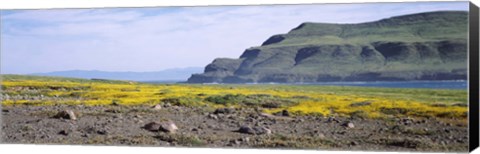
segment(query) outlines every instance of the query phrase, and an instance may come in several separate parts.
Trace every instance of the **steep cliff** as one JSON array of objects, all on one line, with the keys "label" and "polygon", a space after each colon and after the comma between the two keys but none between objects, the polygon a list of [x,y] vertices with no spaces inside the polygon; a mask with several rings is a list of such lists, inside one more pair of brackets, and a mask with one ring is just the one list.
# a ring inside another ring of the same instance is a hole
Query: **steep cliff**
[{"label": "steep cliff", "polygon": [[206,66],[204,73],[200,74],[194,74],[188,79],[188,83],[208,83],[212,82],[225,83],[270,82],[314,82],[337,81],[393,81],[416,80],[457,80],[466,79],[467,73],[467,37],[468,13],[460,11],[439,11],[399,16],[372,22],[353,24],[303,23],[286,34],[275,35],[266,40],[261,46],[249,48],[237,59],[220,58],[216,59],[210,64]]}]

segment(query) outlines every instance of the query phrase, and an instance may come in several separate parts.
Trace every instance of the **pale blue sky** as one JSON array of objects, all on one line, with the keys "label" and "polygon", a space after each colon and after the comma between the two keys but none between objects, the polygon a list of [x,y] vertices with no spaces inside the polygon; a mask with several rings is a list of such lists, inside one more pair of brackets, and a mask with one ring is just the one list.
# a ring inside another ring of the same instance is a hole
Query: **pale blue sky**
[{"label": "pale blue sky", "polygon": [[195,67],[203,67],[218,57],[238,58],[246,48],[259,45],[271,35],[285,33],[303,22],[354,23],[372,21],[400,15],[422,12],[442,10],[461,10],[468,11],[468,2],[421,2],[417,3],[380,3],[346,4],[296,5],[189,7],[128,8],[106,9],[67,9],[2,11],[0,16],[1,20],[1,74],[20,74],[69,70],[137,71],[156,71],[172,68]]}]

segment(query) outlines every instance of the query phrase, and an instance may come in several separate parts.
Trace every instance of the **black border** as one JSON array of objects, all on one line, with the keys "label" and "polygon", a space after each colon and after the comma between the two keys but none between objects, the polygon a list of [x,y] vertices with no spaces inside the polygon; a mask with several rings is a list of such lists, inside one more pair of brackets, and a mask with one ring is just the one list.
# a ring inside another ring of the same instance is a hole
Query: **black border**
[{"label": "black border", "polygon": [[469,148],[470,152],[476,149],[479,145],[479,101],[479,8],[474,4],[470,1],[469,12],[469,82],[469,142]]}]

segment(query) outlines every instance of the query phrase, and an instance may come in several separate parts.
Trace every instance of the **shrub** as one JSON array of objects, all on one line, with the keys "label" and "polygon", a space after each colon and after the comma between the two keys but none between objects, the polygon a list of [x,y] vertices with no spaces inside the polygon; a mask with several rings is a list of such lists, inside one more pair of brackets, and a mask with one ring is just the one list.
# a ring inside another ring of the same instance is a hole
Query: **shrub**
[{"label": "shrub", "polygon": [[381,108],[381,112],[385,114],[392,115],[405,114],[409,111],[407,109],[403,108]]},{"label": "shrub", "polygon": [[228,94],[224,95],[220,95],[210,96],[206,98],[205,97],[205,101],[211,102],[216,104],[227,105],[235,104],[248,106],[251,107],[275,108],[277,108],[289,106],[295,104],[296,102],[283,98],[266,94],[259,94],[247,95],[237,94],[235,95],[231,94]]},{"label": "shrub", "polygon": [[358,102],[350,104],[351,107],[358,107],[371,105],[371,102],[365,101],[363,102]]},{"label": "shrub", "polygon": [[350,116],[351,118],[355,118],[364,119],[369,118],[368,112],[367,114],[365,111],[356,110],[358,111],[355,111],[351,113],[350,112]]},{"label": "shrub", "polygon": [[243,95],[239,94],[235,95],[231,94],[227,94],[222,96],[220,95],[210,96],[206,98],[205,97],[205,101],[211,102],[217,104],[225,105],[239,103],[245,100],[247,98]]},{"label": "shrub", "polygon": [[194,98],[188,97],[176,97],[172,98],[167,98],[160,100],[165,103],[169,103],[176,106],[194,106],[199,105],[200,101],[197,97],[192,97]]}]

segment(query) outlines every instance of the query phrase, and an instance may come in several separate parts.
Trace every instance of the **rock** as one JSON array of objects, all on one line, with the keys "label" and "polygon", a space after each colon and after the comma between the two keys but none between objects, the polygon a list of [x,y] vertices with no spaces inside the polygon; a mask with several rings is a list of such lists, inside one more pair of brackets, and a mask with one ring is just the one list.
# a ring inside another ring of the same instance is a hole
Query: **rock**
[{"label": "rock", "polygon": [[121,111],[117,109],[108,109],[106,110],[105,111],[105,112],[114,113],[121,113]]},{"label": "rock", "polygon": [[236,140],[230,140],[230,145],[240,145],[241,143],[242,142],[238,139],[234,139]]},{"label": "rock", "polygon": [[446,133],[450,133],[451,132],[448,128],[444,128],[444,132]]},{"label": "rock", "polygon": [[338,123],[341,122],[337,119],[333,117],[329,117],[326,121],[326,123],[330,123],[334,122]]},{"label": "rock", "polygon": [[216,120],[218,119],[218,116],[217,116],[213,114],[209,114],[208,117],[209,118]]},{"label": "rock", "polygon": [[440,144],[442,145],[446,145],[448,143],[445,141],[441,141]]},{"label": "rock", "polygon": [[448,136],[449,141],[450,140],[454,140],[455,138],[452,136]]},{"label": "rock", "polygon": [[290,116],[290,114],[288,110],[283,110],[282,112],[282,116],[288,116],[286,117]]},{"label": "rock", "polygon": [[238,117],[237,116],[227,115],[227,117],[225,118],[232,120],[236,120]]},{"label": "rock", "polygon": [[414,123],[414,120],[411,118],[407,118],[409,117],[400,119],[400,122],[405,125],[410,125]]},{"label": "rock", "polygon": [[317,134],[317,138],[318,137],[322,139],[326,138],[324,137],[326,136],[322,133],[318,133],[320,134]]},{"label": "rock", "polygon": [[238,131],[238,132],[247,134],[258,135],[267,134],[267,135],[272,133],[273,132],[269,129],[265,127],[260,126],[256,126],[252,128],[253,127],[247,126],[241,126]]},{"label": "rock", "polygon": [[248,126],[241,126],[238,131],[238,132],[248,134],[255,134],[254,130],[250,127]]},{"label": "rock", "polygon": [[168,107],[170,107],[173,106],[169,103],[166,103],[162,106],[166,108]]},{"label": "rock", "polygon": [[247,142],[247,144],[250,140],[250,138],[249,137],[246,137],[241,139],[243,142]]},{"label": "rock", "polygon": [[422,124],[427,122],[425,121],[427,120],[424,119],[416,121],[417,124]]},{"label": "rock", "polygon": [[54,118],[66,119],[75,120],[77,119],[74,112],[71,110],[63,110],[65,111],[61,111],[54,116]]},{"label": "rock", "polygon": [[346,131],[339,131],[335,133],[342,135],[346,134]]},{"label": "rock", "polygon": [[275,116],[267,113],[260,113],[259,116],[270,118],[275,118]]},{"label": "rock", "polygon": [[281,111],[276,113],[273,115],[280,116],[284,116],[289,117],[290,115],[289,111],[287,110],[283,110]]},{"label": "rock", "polygon": [[162,105],[158,104],[153,106],[152,105],[152,109],[157,110],[161,110],[162,109]]},{"label": "rock", "polygon": [[89,133],[90,134],[95,132],[96,131],[95,127],[91,126],[88,126],[84,128],[83,131],[84,132]]},{"label": "rock", "polygon": [[46,139],[50,139],[52,137],[49,135],[43,135],[39,138]]},{"label": "rock", "polygon": [[83,137],[87,138],[91,135],[89,135],[85,133],[86,134],[82,134],[81,137]]},{"label": "rock", "polygon": [[67,130],[63,130],[58,133],[58,134],[62,135],[67,136],[69,135],[69,131]]},{"label": "rock", "polygon": [[354,141],[352,141],[351,140],[350,145],[354,146],[359,145],[358,142]]},{"label": "rock", "polygon": [[159,130],[164,132],[171,133],[175,133],[178,129],[178,127],[171,121],[166,121],[168,122],[164,122],[160,123],[160,125]]},{"label": "rock", "polygon": [[99,130],[98,129],[97,134],[104,135],[108,134],[108,131],[106,130]]},{"label": "rock", "polygon": [[219,108],[215,110],[214,113],[215,114],[230,114],[234,112],[236,110],[233,108]]},{"label": "rock", "polygon": [[342,124],[342,126],[349,128],[353,128],[356,126],[351,122],[344,122],[346,123]]},{"label": "rock", "polygon": [[149,131],[150,131],[154,132],[159,131],[160,127],[160,124],[155,122],[151,122],[145,125],[144,126],[143,128]]}]

